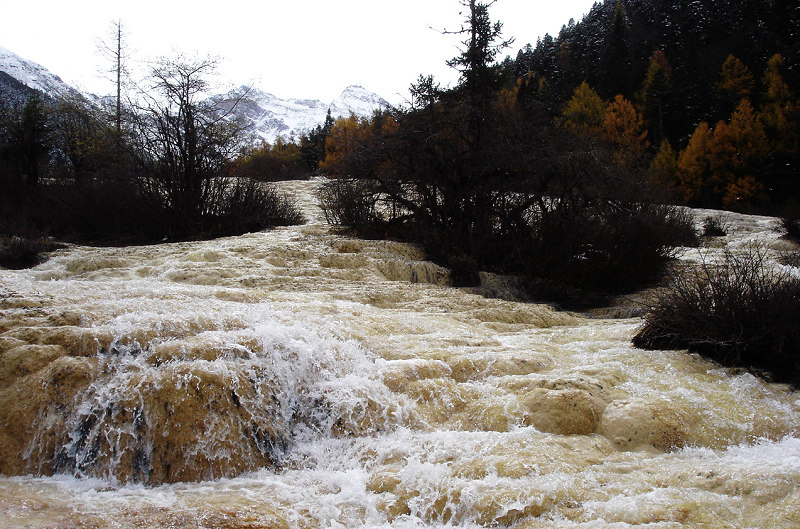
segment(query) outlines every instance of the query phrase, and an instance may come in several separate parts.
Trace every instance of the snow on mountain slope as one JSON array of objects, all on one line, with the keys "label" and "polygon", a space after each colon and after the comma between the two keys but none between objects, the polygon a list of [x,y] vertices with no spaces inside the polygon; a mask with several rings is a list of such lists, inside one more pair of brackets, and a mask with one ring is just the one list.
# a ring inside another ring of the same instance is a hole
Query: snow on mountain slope
[{"label": "snow on mountain slope", "polygon": [[380,108],[386,108],[390,105],[383,98],[357,85],[351,85],[345,89],[339,97],[331,103],[331,112],[334,117],[348,115],[352,113],[359,116],[369,116],[376,110]]},{"label": "snow on mountain slope", "polygon": [[52,96],[64,96],[77,94],[76,90],[64,82],[57,76],[42,66],[19,56],[4,47],[0,46],[0,71],[4,72],[28,87],[35,89]]},{"label": "snow on mountain slope", "polygon": [[[230,110],[237,99],[236,94],[246,92],[246,96],[234,108],[231,119],[242,119],[256,137],[271,143],[278,137],[288,138],[292,136],[298,137],[324,122],[329,108],[334,118],[351,115],[370,116],[375,110],[390,106],[383,98],[357,85],[351,85],[344,90],[339,97],[329,103],[314,99],[284,99],[258,89],[245,87],[213,99],[225,110]],[[0,71],[12,79],[0,77],[0,94],[8,94],[7,99],[19,97],[24,100],[27,96],[14,81],[54,97],[60,97],[79,94],[76,90],[62,81],[59,77],[40,65],[23,58],[0,45]],[[86,94],[87,99],[102,104],[102,98]]]},{"label": "snow on mountain slope", "polygon": [[[285,138],[292,136],[298,137],[324,122],[329,108],[332,116],[336,118],[353,114],[360,116],[369,116],[376,110],[390,106],[383,98],[357,85],[351,85],[344,90],[338,98],[327,104],[319,100],[305,99],[283,99],[258,89],[243,87],[238,92],[247,90],[246,95],[235,107],[232,117],[244,120],[251,132],[259,138],[271,143],[279,136]],[[234,104],[235,98],[231,93],[217,101],[226,111]]]}]

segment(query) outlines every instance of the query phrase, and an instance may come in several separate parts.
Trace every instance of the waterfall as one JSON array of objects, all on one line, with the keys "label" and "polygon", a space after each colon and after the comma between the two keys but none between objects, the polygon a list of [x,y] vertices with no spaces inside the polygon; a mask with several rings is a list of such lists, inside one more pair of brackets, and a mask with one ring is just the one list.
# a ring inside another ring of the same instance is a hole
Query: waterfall
[{"label": "waterfall", "polygon": [[[69,247],[33,270],[0,271],[0,501],[4,527],[377,527],[655,527],[800,527],[800,397],[789,389],[680,351],[641,351],[629,344],[642,320],[592,318],[539,305],[482,297],[477,290],[451,287],[447,270],[425,260],[419,249],[402,243],[353,239],[328,228],[313,201],[314,181],[282,184],[303,203],[310,224],[208,241],[119,248]],[[732,215],[731,248],[755,238],[774,242],[770,218]],[[684,260],[699,258],[687,250]]]}]

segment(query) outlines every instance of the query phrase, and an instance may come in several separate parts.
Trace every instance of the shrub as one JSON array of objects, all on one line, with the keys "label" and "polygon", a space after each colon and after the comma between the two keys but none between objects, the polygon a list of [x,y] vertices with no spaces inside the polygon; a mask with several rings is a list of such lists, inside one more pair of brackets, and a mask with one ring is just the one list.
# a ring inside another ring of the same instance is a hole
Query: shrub
[{"label": "shrub", "polygon": [[788,237],[800,241],[800,204],[795,203],[785,207],[781,217],[781,227],[785,230]]},{"label": "shrub", "polygon": [[699,244],[692,220],[684,208],[645,202],[607,201],[567,206],[555,201],[543,209],[529,208],[522,212],[516,210],[512,193],[503,204],[500,192],[493,195],[498,206],[495,210],[490,236],[481,238],[471,245],[461,244],[462,235],[449,226],[432,223],[427,217],[411,214],[390,200],[385,201],[371,180],[335,179],[324,183],[319,192],[320,203],[329,224],[349,227],[363,237],[393,237],[421,244],[430,258],[452,269],[455,284],[467,287],[476,283],[479,270],[525,276],[533,296],[541,301],[556,302],[568,308],[585,308],[587,299],[593,305],[605,299],[600,293],[614,293],[633,289],[660,278],[666,262],[673,257],[678,246],[695,246]]},{"label": "shrub", "polygon": [[279,193],[274,186],[250,179],[238,179],[230,188],[220,200],[215,211],[204,221],[213,236],[228,235],[257,231],[270,227],[302,224],[305,220],[295,203],[284,194]]},{"label": "shrub", "polygon": [[757,372],[768,372],[774,380],[788,382],[800,387],[800,306],[800,279],[768,263],[766,249],[754,245],[741,255],[726,250],[723,260],[717,264],[705,260],[701,265],[699,274],[687,274],[676,277],[656,298],[642,328],[633,339],[634,346],[649,349],[669,349],[684,348],[712,359],[724,365],[749,368]]},{"label": "shrub", "polygon": [[332,179],[323,183],[318,192],[318,196],[323,213],[328,223],[337,226],[346,226],[363,235],[373,227],[380,223],[381,219],[378,213],[378,195],[372,191],[369,181],[361,180]]},{"label": "shrub", "polygon": [[791,266],[796,268],[800,268],[800,249],[793,249],[789,250],[783,250],[779,252],[778,261],[782,264],[787,266]]},{"label": "shrub", "polygon": [[667,261],[675,256],[677,247],[698,245],[697,236],[691,220],[684,209],[666,205],[642,202],[609,202],[593,207],[571,209],[552,214],[531,226],[534,234],[534,248],[525,258],[529,261],[526,275],[555,281],[579,289],[575,292],[582,297],[591,296],[586,290],[596,293],[614,293],[631,290],[659,279]]},{"label": "shrub", "polygon": [[0,267],[12,269],[19,269],[28,268],[41,263],[45,260],[43,253],[52,251],[56,249],[63,248],[64,246],[46,238],[29,239],[13,236],[15,237],[0,237]]},{"label": "shrub", "polygon": [[63,239],[93,244],[130,244],[156,242],[168,236],[168,215],[159,202],[141,193],[135,185],[126,181],[98,181],[84,186],[56,185],[44,187],[37,198],[38,221],[51,234]]},{"label": "shrub", "polygon": [[22,236],[22,240],[35,241],[50,236],[65,240],[83,243],[112,245],[157,243],[166,239],[175,240],[223,236],[255,231],[275,226],[299,224],[304,222],[303,216],[292,201],[269,184],[248,179],[221,180],[214,188],[215,196],[201,216],[189,222],[177,211],[168,209],[159,196],[143,192],[137,182],[122,180],[97,181],[82,186],[53,184],[40,188],[35,195],[22,198],[15,204],[7,200],[0,201],[0,212],[6,217],[0,224],[0,233]]},{"label": "shrub", "polygon": [[656,279],[662,274],[666,262],[674,257],[679,246],[697,246],[696,235],[692,222],[682,210],[669,206],[644,202],[616,207],[604,215],[596,227],[598,232],[594,235],[598,247],[603,251],[598,280],[591,284],[593,288],[608,291],[623,291],[633,289]]},{"label": "shrub", "polygon": [[718,216],[708,216],[703,220],[702,229],[702,235],[705,237],[717,237],[726,236],[730,228],[729,223],[722,216],[716,215]]}]

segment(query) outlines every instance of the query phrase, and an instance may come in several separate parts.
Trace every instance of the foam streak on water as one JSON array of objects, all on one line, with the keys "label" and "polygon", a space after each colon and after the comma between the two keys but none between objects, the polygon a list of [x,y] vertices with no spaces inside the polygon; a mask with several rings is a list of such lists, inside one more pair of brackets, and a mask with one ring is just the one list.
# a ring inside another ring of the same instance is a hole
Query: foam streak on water
[{"label": "foam streak on water", "polygon": [[[129,248],[70,248],[29,272],[0,270],[0,527],[338,528],[507,527],[520,528],[800,528],[800,396],[784,387],[724,369],[681,351],[638,351],[628,343],[640,320],[593,320],[535,305],[490,299],[447,286],[447,271],[425,261],[417,249],[399,243],[350,239],[324,227],[310,197],[315,182],[294,183],[313,221],[305,226],[204,242]],[[734,248],[750,236],[769,238],[766,218],[740,217],[737,224],[746,237],[729,241]]]}]

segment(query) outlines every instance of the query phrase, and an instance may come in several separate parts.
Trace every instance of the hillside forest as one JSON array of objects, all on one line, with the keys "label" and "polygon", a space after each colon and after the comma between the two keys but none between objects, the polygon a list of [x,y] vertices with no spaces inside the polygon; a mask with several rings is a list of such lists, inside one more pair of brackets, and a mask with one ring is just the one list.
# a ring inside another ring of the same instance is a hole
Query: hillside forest
[{"label": "hillside forest", "polygon": [[800,5],[789,0],[679,1],[620,0],[599,3],[579,22],[566,24],[556,38],[547,35],[534,45],[522,48],[514,60],[508,59],[502,65],[516,76],[552,92],[568,126],[602,134],[618,145],[624,135],[627,149],[644,149],[650,177],[659,178],[678,191],[678,198],[694,205],[735,209],[769,209],[798,194],[798,82],[800,78]]}]

